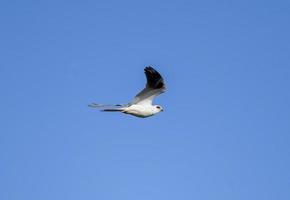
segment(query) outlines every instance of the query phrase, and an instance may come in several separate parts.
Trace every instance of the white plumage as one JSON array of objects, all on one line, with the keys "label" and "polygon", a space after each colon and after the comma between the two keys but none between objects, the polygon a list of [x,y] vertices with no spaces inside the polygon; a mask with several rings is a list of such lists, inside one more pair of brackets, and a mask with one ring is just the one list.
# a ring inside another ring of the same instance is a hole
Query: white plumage
[{"label": "white plumage", "polygon": [[[156,70],[149,66],[144,69],[145,74],[147,79],[146,87],[140,92],[136,95],[134,99],[131,103],[124,105],[115,105],[114,107],[110,108],[103,109],[102,111],[113,112],[121,112],[126,114],[130,114],[137,117],[141,117],[143,118],[151,116],[163,111],[162,107],[158,105],[153,105],[153,101],[155,97],[165,92],[166,87],[163,79],[161,75]],[[95,108],[110,107],[110,105],[102,105],[93,103],[88,106]]]}]

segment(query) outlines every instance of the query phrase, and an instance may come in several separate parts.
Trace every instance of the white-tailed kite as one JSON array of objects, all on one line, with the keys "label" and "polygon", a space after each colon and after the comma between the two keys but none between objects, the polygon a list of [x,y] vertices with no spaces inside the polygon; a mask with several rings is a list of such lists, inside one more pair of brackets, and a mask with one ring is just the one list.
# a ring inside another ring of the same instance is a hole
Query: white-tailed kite
[{"label": "white-tailed kite", "polygon": [[[145,88],[135,96],[134,100],[130,103],[125,105],[113,105],[116,107],[112,108],[108,108],[101,110],[103,111],[114,112],[121,112],[126,114],[130,114],[134,116],[143,118],[152,116],[164,110],[161,106],[152,104],[155,97],[161,94],[161,93],[165,92],[165,85],[164,81],[162,77],[156,70],[149,66],[144,69],[147,80],[147,83]],[[88,105],[91,107],[96,108],[106,107],[111,105],[102,105],[93,103],[93,104]]]}]

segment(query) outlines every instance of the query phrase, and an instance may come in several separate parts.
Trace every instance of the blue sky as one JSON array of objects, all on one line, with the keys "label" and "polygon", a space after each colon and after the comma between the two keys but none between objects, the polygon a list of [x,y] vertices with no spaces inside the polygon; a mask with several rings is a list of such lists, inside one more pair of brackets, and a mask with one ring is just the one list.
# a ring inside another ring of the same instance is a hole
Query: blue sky
[{"label": "blue sky", "polygon": [[[290,1],[127,1],[120,1],[8,1],[0,3],[0,20],[1,24],[0,41],[0,103],[0,178],[0,200],[50,200],[77,199],[128,200],[192,199],[207,200],[217,199],[224,200],[282,200],[290,199],[290,92],[290,38]],[[107,103],[127,103],[145,85],[143,67],[151,65],[161,72],[166,80],[168,91],[157,99],[156,103],[164,107],[165,112],[151,118],[141,119],[115,113],[103,113],[88,108],[87,104],[92,102]]]}]

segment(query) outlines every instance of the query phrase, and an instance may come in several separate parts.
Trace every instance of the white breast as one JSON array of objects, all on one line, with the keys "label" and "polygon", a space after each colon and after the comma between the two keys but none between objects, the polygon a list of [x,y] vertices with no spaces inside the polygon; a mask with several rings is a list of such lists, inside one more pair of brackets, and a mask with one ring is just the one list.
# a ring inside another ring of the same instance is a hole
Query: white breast
[{"label": "white breast", "polygon": [[139,105],[135,104],[130,106],[125,109],[124,108],[124,113],[133,115],[135,116],[144,118],[147,117],[154,115],[156,113],[155,108],[154,106],[150,105]]}]

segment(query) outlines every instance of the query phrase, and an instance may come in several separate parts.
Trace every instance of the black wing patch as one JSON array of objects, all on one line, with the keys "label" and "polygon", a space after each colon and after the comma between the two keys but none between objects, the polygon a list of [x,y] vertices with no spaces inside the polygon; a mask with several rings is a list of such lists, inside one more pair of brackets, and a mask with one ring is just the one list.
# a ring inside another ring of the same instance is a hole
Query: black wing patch
[{"label": "black wing patch", "polygon": [[164,81],[162,77],[159,73],[160,72],[158,72],[150,66],[149,66],[144,69],[147,80],[147,87],[149,87],[153,89],[160,89],[165,87],[165,85]]}]

